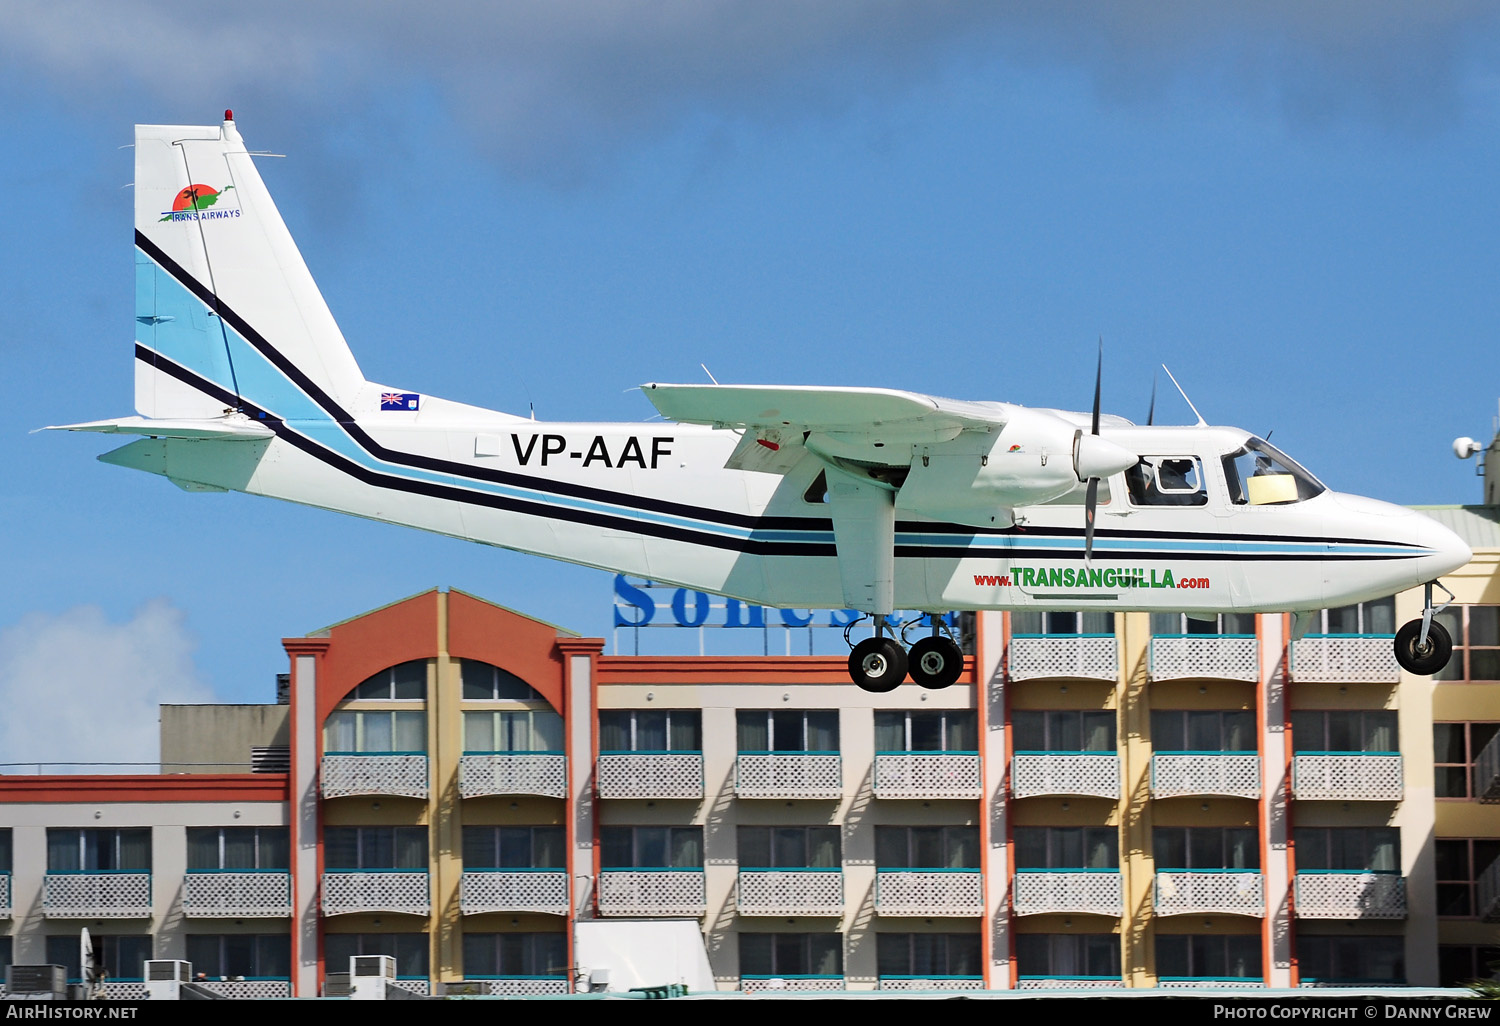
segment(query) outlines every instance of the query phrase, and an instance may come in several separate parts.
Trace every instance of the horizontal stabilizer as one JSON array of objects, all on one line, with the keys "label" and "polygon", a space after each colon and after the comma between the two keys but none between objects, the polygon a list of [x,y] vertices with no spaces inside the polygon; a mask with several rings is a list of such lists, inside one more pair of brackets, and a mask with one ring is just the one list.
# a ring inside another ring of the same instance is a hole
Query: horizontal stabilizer
[{"label": "horizontal stabilizer", "polygon": [[67,425],[48,426],[45,430],[62,430],[135,435],[163,438],[234,440],[270,439],[274,434],[269,428],[244,416],[211,419],[154,419],[138,417],[129,417],[116,420],[104,420]]}]

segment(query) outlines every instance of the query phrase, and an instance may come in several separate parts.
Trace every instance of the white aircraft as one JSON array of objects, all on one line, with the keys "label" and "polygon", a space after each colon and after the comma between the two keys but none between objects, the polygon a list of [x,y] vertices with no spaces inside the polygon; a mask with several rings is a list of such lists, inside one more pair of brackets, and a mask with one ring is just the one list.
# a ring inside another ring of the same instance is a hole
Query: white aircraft
[{"label": "white aircraft", "polygon": [[892,610],[1173,610],[1210,618],[1221,612],[1298,612],[1303,630],[1314,612],[1427,585],[1424,614],[1396,634],[1396,656],[1413,673],[1432,673],[1447,663],[1452,641],[1433,619],[1432,582],[1467,563],[1471,551],[1458,537],[1424,515],[1383,502],[1333,492],[1267,442],[1236,428],[1140,426],[1099,413],[1098,377],[1092,415],[990,402],[957,401],[888,389],[647,384],[641,390],[671,424],[543,423],[367,381],[333,320],[228,113],[221,127],[137,126],[135,147],[136,279],[135,416],[64,427],[145,436],[99,459],[160,474],[189,491],[239,490],[382,520],[777,607],[852,608],[875,616],[875,635],[851,648],[852,680],[869,691],[889,691],[909,675],[922,687],[948,686],[961,672],[960,648],[938,623],[907,652],[885,623]]}]

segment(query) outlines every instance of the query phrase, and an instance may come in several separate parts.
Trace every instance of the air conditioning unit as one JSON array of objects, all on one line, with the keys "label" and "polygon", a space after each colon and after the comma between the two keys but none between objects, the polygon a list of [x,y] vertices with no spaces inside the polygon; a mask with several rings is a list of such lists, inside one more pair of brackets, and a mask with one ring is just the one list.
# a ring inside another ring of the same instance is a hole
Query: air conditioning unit
[{"label": "air conditioning unit", "polygon": [[350,958],[350,998],[358,1000],[385,1000],[387,987],[396,977],[396,959],[387,955],[355,955]]},{"label": "air conditioning unit", "polygon": [[181,996],[181,984],[191,982],[192,972],[191,962],[179,960],[145,960],[145,984],[148,1000],[179,1000]]},{"label": "air conditioning unit", "polygon": [[7,996],[31,999],[64,1000],[67,996],[67,968],[59,965],[22,965],[12,964],[6,968],[5,979]]},{"label": "air conditioning unit", "polygon": [[323,997],[330,997],[347,998],[351,995],[350,975],[346,972],[328,972],[326,976],[323,988]]}]

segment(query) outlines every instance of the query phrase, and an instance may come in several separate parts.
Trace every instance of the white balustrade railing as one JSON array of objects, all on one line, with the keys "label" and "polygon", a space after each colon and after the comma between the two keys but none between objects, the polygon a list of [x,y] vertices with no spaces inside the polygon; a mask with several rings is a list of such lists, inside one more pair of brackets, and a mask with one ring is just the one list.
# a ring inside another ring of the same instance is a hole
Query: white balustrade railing
[{"label": "white balustrade railing", "polygon": [[1261,792],[1261,767],[1259,755],[1253,753],[1217,752],[1167,752],[1154,754],[1151,760],[1151,792],[1153,797],[1216,795],[1259,799]]},{"label": "white balustrade railing", "polygon": [[499,997],[518,996],[553,996],[569,994],[567,978],[562,977],[519,976],[513,977],[482,979],[466,979],[460,983],[446,984],[445,995],[458,996],[495,996]]},{"label": "white balustrade railing", "polygon": [[559,798],[565,797],[567,784],[566,755],[542,752],[510,752],[480,753],[463,753],[460,762],[460,794],[465,798],[495,795],[525,794]]},{"label": "white balustrade railing", "polygon": [[366,912],[384,912],[429,915],[431,906],[429,876],[427,871],[360,871],[326,871],[321,878],[321,906],[324,916]]},{"label": "white balustrade railing", "polygon": [[1223,913],[1263,917],[1265,913],[1264,876],[1258,872],[1162,870],[1155,875],[1154,908],[1158,915]]},{"label": "white balustrade railing", "polygon": [[0,919],[10,919],[12,912],[11,881],[11,875],[9,871],[0,871]]},{"label": "white balustrade railing", "polygon": [[1021,976],[1017,983],[1017,990],[1051,990],[1055,989],[1076,990],[1104,990],[1124,987],[1122,979],[1117,977],[1109,977]]},{"label": "white balustrade railing", "polygon": [[1020,798],[1044,795],[1079,795],[1119,799],[1121,787],[1121,764],[1117,753],[1026,752],[1013,755],[1010,779],[1010,790],[1013,797]]},{"label": "white balustrade railing", "polygon": [[605,869],[599,874],[597,892],[598,911],[601,915],[652,916],[701,916],[707,911],[706,878],[702,869]]},{"label": "white balustrade railing", "polygon": [[1048,678],[1075,678],[1113,681],[1117,679],[1119,662],[1117,638],[1111,635],[1094,635],[1013,636],[1009,642],[1007,669],[1009,678],[1013,681]]},{"label": "white balustrade railing", "polygon": [[875,911],[881,916],[930,917],[969,917],[982,915],[984,911],[982,874],[977,870],[878,869],[876,874]]},{"label": "white balustrade railing", "polygon": [[1182,679],[1211,679],[1256,682],[1259,678],[1258,640],[1253,636],[1186,635],[1182,636],[1159,636],[1151,638],[1149,656],[1149,677],[1155,681]]},{"label": "white balustrade railing", "polygon": [[1304,800],[1345,800],[1400,801],[1404,793],[1402,757],[1399,753],[1295,753],[1293,759],[1293,797]]},{"label": "white balustrade railing", "polygon": [[1048,870],[1017,870],[1012,881],[1012,905],[1015,916],[1050,913],[1089,913],[1118,916],[1123,914],[1122,876],[1117,870],[1084,871]]},{"label": "white balustrade railing", "polygon": [[184,879],[182,905],[184,917],[191,918],[277,918],[292,916],[291,880],[289,871],[199,871],[189,870]]},{"label": "white balustrade railing", "polygon": [[1395,657],[1393,636],[1308,636],[1293,642],[1289,674],[1294,682],[1356,683],[1395,683],[1399,681],[1400,669]]},{"label": "white balustrade railing", "polygon": [[45,918],[95,918],[99,919],[148,918],[153,914],[151,876],[149,872],[114,871],[116,872],[49,873],[43,877],[43,914]]},{"label": "white balustrade railing", "polygon": [[244,979],[195,981],[204,989],[230,999],[254,999],[291,998],[291,987],[289,979],[260,979],[246,978]]},{"label": "white balustrade railing", "polygon": [[426,799],[429,793],[428,760],[424,753],[389,754],[351,753],[333,753],[322,756],[320,772],[320,792],[323,798],[365,795],[392,795]]},{"label": "white balustrade railing", "polygon": [[1403,919],[1407,917],[1406,881],[1403,877],[1394,873],[1350,872],[1303,872],[1296,875],[1294,888],[1296,916],[1300,918],[1341,919]]},{"label": "white balustrade railing", "polygon": [[644,798],[648,799],[699,798],[704,797],[704,778],[702,752],[639,752],[617,753],[601,753],[597,761],[596,787],[600,798]]},{"label": "white balustrade railing", "polygon": [[754,753],[740,752],[736,760],[735,794],[742,798],[840,798],[843,793],[842,757],[836,753],[811,753],[789,752]]},{"label": "white balustrade railing", "polygon": [[1243,977],[1214,978],[1204,977],[1194,977],[1190,978],[1159,978],[1158,986],[1165,990],[1220,989],[1263,989],[1265,985],[1264,979]]},{"label": "white balustrade railing", "polygon": [[845,981],[843,976],[742,976],[740,989],[742,993],[816,992],[841,991],[845,989]]},{"label": "white balustrade railing", "polygon": [[568,875],[564,869],[505,869],[499,870],[467,870],[462,873],[460,891],[460,912],[464,915],[498,912],[533,912],[565,916],[568,911]]},{"label": "white balustrade railing", "polygon": [[949,752],[890,752],[875,754],[874,793],[877,798],[979,798],[982,792],[978,754]]},{"label": "white balustrade railing", "polygon": [[738,874],[736,889],[736,908],[740,915],[757,915],[792,916],[799,915],[832,916],[842,915],[844,907],[842,870],[802,869],[741,869]]},{"label": "white balustrade railing", "polygon": [[878,980],[878,988],[883,991],[911,991],[932,992],[984,990],[984,981],[981,977],[941,976],[880,976]]}]

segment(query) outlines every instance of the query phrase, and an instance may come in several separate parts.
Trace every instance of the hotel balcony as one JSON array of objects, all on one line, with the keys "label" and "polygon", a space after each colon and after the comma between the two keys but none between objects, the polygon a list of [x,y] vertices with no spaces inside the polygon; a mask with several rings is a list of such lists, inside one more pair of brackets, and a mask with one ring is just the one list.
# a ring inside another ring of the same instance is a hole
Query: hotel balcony
[{"label": "hotel balcony", "polygon": [[1122,877],[1118,870],[1043,870],[1017,869],[1012,881],[1012,909],[1016,916],[1050,913],[1086,913],[1110,916],[1123,915]]},{"label": "hotel balcony", "polygon": [[1150,639],[1149,674],[1151,680],[1206,679],[1255,682],[1259,680],[1259,664],[1258,641],[1253,635],[1184,635],[1180,636],[1157,636]]},{"label": "hotel balcony", "polygon": [[1261,917],[1265,916],[1264,876],[1257,871],[1226,870],[1168,870],[1158,872],[1155,877],[1154,908],[1157,915],[1201,914],[1220,913]]},{"label": "hotel balcony", "polygon": [[1067,752],[1018,752],[1013,756],[1010,779],[1010,790],[1014,799],[1046,795],[1071,795],[1094,796],[1118,800],[1121,790],[1121,772],[1119,756],[1114,752],[1087,753]]},{"label": "hotel balcony", "polygon": [[1480,752],[1475,762],[1473,786],[1478,801],[1482,804],[1500,804],[1500,732],[1497,732]]},{"label": "hotel balcony", "polygon": [[445,996],[466,996],[523,997],[565,995],[569,993],[567,978],[555,976],[512,976],[508,977],[470,977],[458,983],[449,983],[444,986]]},{"label": "hotel balcony", "polygon": [[250,871],[246,870],[206,871],[189,869],[184,879],[182,902],[183,915],[187,918],[282,918],[292,916],[291,878],[288,870]]},{"label": "hotel balcony", "polygon": [[875,754],[874,793],[876,797],[890,799],[979,798],[982,793],[978,753],[969,752],[887,752]]},{"label": "hotel balcony", "polygon": [[642,917],[665,916],[699,917],[707,913],[706,876],[702,868],[680,869],[603,869],[598,877],[597,902],[599,914]]},{"label": "hotel balcony", "polygon": [[460,892],[460,912],[464,915],[497,912],[507,913],[526,912],[566,915],[568,911],[568,875],[564,869],[516,869],[468,870],[462,874]]},{"label": "hotel balcony", "polygon": [[1119,662],[1117,639],[1113,633],[1093,635],[1015,635],[1010,639],[1008,657],[1008,676],[1013,681],[1053,678],[1078,679],[1095,679],[1113,682],[1117,679]]},{"label": "hotel balcony", "polygon": [[1349,635],[1306,636],[1293,643],[1289,673],[1293,682],[1364,683],[1398,683],[1400,671],[1394,652],[1393,636]]},{"label": "hotel balcony", "polygon": [[602,752],[597,759],[596,787],[599,798],[682,799],[701,799],[705,792],[702,752]]},{"label": "hotel balcony", "polygon": [[559,753],[535,752],[471,752],[462,755],[460,763],[460,793],[463,798],[497,795],[536,795],[559,798],[565,797],[567,782],[566,757]]},{"label": "hotel balcony", "polygon": [[984,990],[983,977],[973,976],[887,976],[883,975],[878,978],[878,989],[882,991],[936,992],[970,990]]},{"label": "hotel balcony", "polygon": [[426,799],[429,794],[428,761],[426,753],[328,753],[322,757],[320,772],[320,793],[324,799],[363,795],[388,795]]},{"label": "hotel balcony", "polygon": [[48,873],[44,876],[43,893],[43,915],[47,918],[80,918],[113,919],[148,918],[152,916],[152,875],[148,872],[134,871]]},{"label": "hotel balcony", "polygon": [[1163,752],[1152,755],[1151,763],[1151,794],[1155,799],[1181,796],[1224,796],[1257,799],[1261,794],[1261,763],[1258,754],[1233,752]]},{"label": "hotel balcony", "polygon": [[841,798],[843,793],[842,759],[838,753],[768,752],[741,753],[736,758],[735,795],[741,798]]},{"label": "hotel balcony", "polygon": [[1476,882],[1477,915],[1485,922],[1500,922],[1500,859],[1496,859],[1481,872]]},{"label": "hotel balcony", "polygon": [[816,992],[841,991],[845,989],[845,978],[841,975],[782,975],[780,976],[742,976],[740,990],[744,993]]},{"label": "hotel balcony", "polygon": [[1408,916],[1405,880],[1400,874],[1360,871],[1316,871],[1296,874],[1294,895],[1296,916],[1302,918],[1361,920],[1374,919],[1404,919]]},{"label": "hotel balcony", "polygon": [[0,919],[11,919],[12,909],[11,884],[11,875],[9,871],[0,871]]},{"label": "hotel balcony", "polygon": [[1263,978],[1237,977],[1160,977],[1157,985],[1163,990],[1220,989],[1263,989],[1266,985]]},{"label": "hotel balcony", "polygon": [[1404,793],[1402,758],[1400,753],[1295,753],[1293,760],[1293,798],[1302,800],[1400,801]]},{"label": "hotel balcony", "polygon": [[424,916],[430,914],[430,890],[429,875],[426,870],[344,871],[335,870],[323,873],[321,885],[321,906],[324,916],[368,912],[400,913]]},{"label": "hotel balcony", "polygon": [[1120,988],[1125,985],[1120,977],[1048,976],[1044,975],[1028,976],[1023,975],[1018,978],[1017,989],[1022,990],[1098,990]]},{"label": "hotel balcony", "polygon": [[759,916],[839,916],[844,912],[843,874],[841,869],[792,868],[788,869],[740,869],[736,889],[736,910],[740,915]]},{"label": "hotel balcony", "polygon": [[877,915],[895,917],[978,917],[984,913],[982,875],[978,869],[943,870],[933,869],[881,869],[876,872],[875,909]]},{"label": "hotel balcony", "polygon": [[203,989],[228,999],[248,999],[291,998],[291,985],[289,979],[282,977],[247,977],[230,980],[202,980],[194,981]]}]

